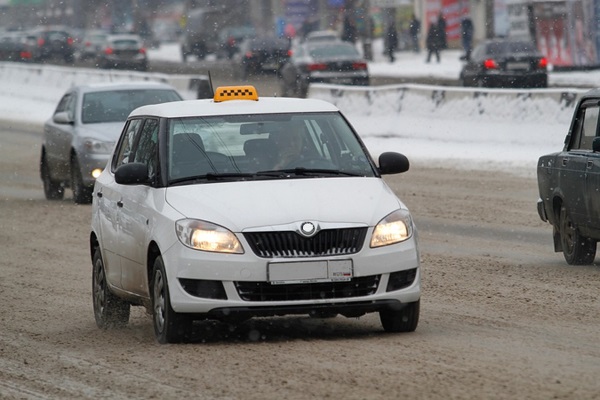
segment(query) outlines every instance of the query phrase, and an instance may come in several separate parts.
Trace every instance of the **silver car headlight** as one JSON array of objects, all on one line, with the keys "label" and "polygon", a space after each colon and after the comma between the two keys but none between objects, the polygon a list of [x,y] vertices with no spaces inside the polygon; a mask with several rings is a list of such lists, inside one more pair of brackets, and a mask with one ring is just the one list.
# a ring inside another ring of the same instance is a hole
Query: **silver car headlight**
[{"label": "silver car headlight", "polygon": [[404,241],[410,238],[413,233],[413,223],[410,213],[406,210],[399,209],[388,215],[377,224],[374,229],[370,244],[372,248],[384,246]]},{"label": "silver car headlight", "polygon": [[112,152],[115,142],[109,142],[101,141],[96,139],[88,138],[83,139],[83,144],[86,152],[90,154],[109,154]]},{"label": "silver car headlight", "polygon": [[212,252],[239,254],[244,254],[242,246],[235,235],[229,230],[221,226],[205,221],[189,219],[176,221],[176,232],[179,239],[184,245],[193,249]]}]

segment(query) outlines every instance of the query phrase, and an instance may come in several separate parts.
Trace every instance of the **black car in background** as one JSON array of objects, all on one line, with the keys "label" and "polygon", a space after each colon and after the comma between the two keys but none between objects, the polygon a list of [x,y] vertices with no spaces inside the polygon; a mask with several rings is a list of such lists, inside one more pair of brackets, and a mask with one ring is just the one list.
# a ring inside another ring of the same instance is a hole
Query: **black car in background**
[{"label": "black car in background", "polygon": [[29,32],[30,37],[35,38],[36,44],[33,50],[33,59],[37,62],[60,60],[70,64],[74,62],[75,48],[73,35],[68,28],[57,26],[45,26]]},{"label": "black car in background", "polygon": [[286,63],[289,57],[290,45],[287,39],[272,37],[257,37],[244,40],[240,45],[239,56],[239,61],[244,78],[250,75],[265,72],[279,72],[280,68]]},{"label": "black car in background", "polygon": [[364,86],[369,85],[369,75],[367,62],[352,43],[339,40],[329,40],[325,41],[310,41],[299,44],[292,49],[291,56],[287,63],[280,69],[282,96],[291,96],[306,97],[309,85],[313,83],[319,83],[342,84]]},{"label": "black car in background", "polygon": [[463,86],[476,87],[517,88],[544,88],[548,87],[547,59],[537,49],[534,43],[530,41],[518,40],[507,38],[488,39],[476,46],[470,59],[465,62],[460,73],[460,79]]},{"label": "black car in background", "polygon": [[23,32],[17,31],[0,32],[0,61],[27,62],[31,62],[33,55],[32,51],[36,42],[32,43],[27,40],[27,36]]}]

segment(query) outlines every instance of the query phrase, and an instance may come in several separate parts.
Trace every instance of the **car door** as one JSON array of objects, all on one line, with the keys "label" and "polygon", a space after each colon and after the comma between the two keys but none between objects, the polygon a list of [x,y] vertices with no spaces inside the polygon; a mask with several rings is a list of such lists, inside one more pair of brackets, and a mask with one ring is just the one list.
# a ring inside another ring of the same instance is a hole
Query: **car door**
[{"label": "car door", "polygon": [[[600,231],[600,153],[591,151],[587,155],[586,169],[585,190],[586,212],[587,220],[586,225],[590,230]],[[594,137],[599,137],[599,122],[600,108],[597,100],[585,108],[585,120],[589,127],[590,135],[594,132]],[[586,138],[590,142],[595,138]],[[586,147],[591,147],[591,144],[586,143]],[[596,233],[594,236],[598,236]]]},{"label": "car door", "polygon": [[76,92],[68,92],[63,96],[59,102],[51,120],[46,123],[44,129],[46,158],[52,178],[56,180],[65,180],[69,178],[69,170],[71,150],[75,126],[74,123],[58,123],[54,121],[55,114],[66,112],[70,121],[74,121],[77,99]]},{"label": "car door", "polygon": [[96,182],[96,194],[99,212],[98,216],[102,240],[101,244],[108,281],[114,286],[122,288],[120,247],[121,235],[120,230],[121,209],[120,205],[123,197],[122,190],[125,185],[118,185],[114,179],[114,173],[118,167],[130,162],[133,158],[133,150],[134,144],[142,125],[143,119],[135,119],[127,122],[123,132],[114,152],[110,167],[111,174],[102,174]]},{"label": "car door", "polygon": [[557,166],[560,170],[558,175],[558,185],[561,189],[564,203],[567,207],[575,225],[583,227],[588,223],[588,181],[591,169],[588,165],[590,158],[592,154],[592,142],[597,133],[599,109],[596,101],[589,101],[581,104],[577,114],[577,121],[574,126],[566,151],[560,153],[557,160]]},{"label": "car door", "polygon": [[158,164],[158,149],[159,119],[150,119],[145,120],[139,136],[136,140],[132,160],[132,162],[147,164],[150,184],[128,185],[120,185],[121,201],[119,209],[120,214],[119,223],[119,250],[121,266],[121,280],[124,290],[141,295],[149,295],[146,262],[149,233],[155,219],[154,214],[156,208],[153,204],[154,192],[153,184],[157,178]]}]

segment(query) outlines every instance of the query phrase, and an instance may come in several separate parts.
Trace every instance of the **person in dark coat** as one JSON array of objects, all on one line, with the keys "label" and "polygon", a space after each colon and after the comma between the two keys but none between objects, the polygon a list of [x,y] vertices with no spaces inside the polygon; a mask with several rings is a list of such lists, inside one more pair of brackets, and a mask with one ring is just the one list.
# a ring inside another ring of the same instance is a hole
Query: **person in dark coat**
[{"label": "person in dark coat", "polygon": [[421,24],[419,18],[418,20],[414,14],[413,14],[411,19],[409,23],[409,33],[411,38],[413,51],[417,53],[420,52],[419,37],[421,28]]},{"label": "person in dark coat", "polygon": [[472,20],[467,16],[461,22],[461,32],[462,44],[465,52],[464,59],[468,61],[471,56],[473,35],[474,31]]},{"label": "person in dark coat", "polygon": [[440,61],[440,51],[443,47],[443,39],[439,24],[436,22],[432,22],[429,28],[426,39],[426,45],[428,52],[426,62],[429,63],[431,58],[432,54],[435,54],[438,64]]},{"label": "person in dark coat", "polygon": [[350,42],[355,44],[357,35],[357,29],[355,24],[353,20],[350,16],[346,15],[344,19],[341,36],[341,40]]},{"label": "person in dark coat", "polygon": [[394,54],[397,48],[398,44],[398,36],[395,23],[394,22],[390,22],[387,29],[385,37],[385,47],[386,51],[385,52],[391,62],[395,62],[395,56]]},{"label": "person in dark coat", "polygon": [[447,26],[446,21],[444,17],[443,12],[440,11],[438,18],[438,23],[440,34],[441,48],[439,49],[446,49],[447,47],[447,39],[446,28]]}]

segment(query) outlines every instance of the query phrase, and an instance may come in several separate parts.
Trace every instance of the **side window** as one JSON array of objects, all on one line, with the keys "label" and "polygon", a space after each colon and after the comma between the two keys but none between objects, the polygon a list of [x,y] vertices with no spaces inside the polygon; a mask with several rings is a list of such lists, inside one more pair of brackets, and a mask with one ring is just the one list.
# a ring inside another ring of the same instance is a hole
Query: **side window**
[{"label": "side window", "polygon": [[156,177],[158,162],[158,156],[157,152],[158,148],[158,141],[159,121],[155,119],[147,119],[142,129],[136,150],[132,161],[145,164],[148,166],[149,176],[152,180]]},{"label": "side window", "polygon": [[596,106],[584,107],[579,113],[577,125],[574,132],[574,136],[572,141],[571,150],[592,150],[592,142],[598,131],[598,120],[600,108]]},{"label": "side window", "polygon": [[119,142],[117,145],[111,165],[111,169],[113,172],[121,165],[131,162],[131,157],[135,139],[141,125],[142,121],[141,119],[135,119],[129,121],[126,125],[122,134]]}]

